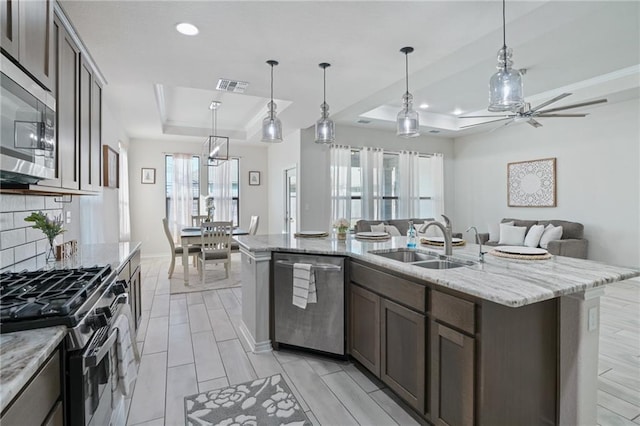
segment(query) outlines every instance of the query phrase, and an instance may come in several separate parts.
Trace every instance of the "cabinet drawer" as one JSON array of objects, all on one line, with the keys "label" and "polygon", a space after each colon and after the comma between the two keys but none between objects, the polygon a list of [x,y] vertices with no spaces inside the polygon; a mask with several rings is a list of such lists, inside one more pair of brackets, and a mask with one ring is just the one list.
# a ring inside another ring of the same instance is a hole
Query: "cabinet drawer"
[{"label": "cabinet drawer", "polygon": [[474,303],[443,293],[436,291],[431,291],[431,312],[434,317],[441,322],[446,323],[470,334],[474,334],[475,330],[475,314]]},{"label": "cabinet drawer", "polygon": [[427,290],[425,286],[404,279],[384,272],[378,271],[374,269],[352,261],[351,266],[351,280],[363,287],[371,290],[390,299],[412,308],[421,312],[425,312],[426,308],[426,297]]},{"label": "cabinet drawer", "polygon": [[50,411],[54,406],[59,398],[61,390],[60,377],[60,362],[59,351],[55,351],[42,369],[37,373],[33,379],[16,398],[2,417],[0,423],[4,425],[41,425],[45,420]]}]

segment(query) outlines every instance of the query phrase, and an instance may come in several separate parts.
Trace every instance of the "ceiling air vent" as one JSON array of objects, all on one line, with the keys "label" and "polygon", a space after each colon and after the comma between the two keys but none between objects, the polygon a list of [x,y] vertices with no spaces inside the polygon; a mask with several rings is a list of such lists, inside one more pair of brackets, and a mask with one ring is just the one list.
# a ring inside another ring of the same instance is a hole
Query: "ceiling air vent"
[{"label": "ceiling air vent", "polygon": [[219,79],[218,84],[217,82],[216,90],[227,92],[238,93],[244,93],[249,84],[248,82],[226,79]]},{"label": "ceiling air vent", "polygon": [[369,124],[372,122],[369,120],[364,119],[361,119],[357,120],[357,123],[362,124]]}]

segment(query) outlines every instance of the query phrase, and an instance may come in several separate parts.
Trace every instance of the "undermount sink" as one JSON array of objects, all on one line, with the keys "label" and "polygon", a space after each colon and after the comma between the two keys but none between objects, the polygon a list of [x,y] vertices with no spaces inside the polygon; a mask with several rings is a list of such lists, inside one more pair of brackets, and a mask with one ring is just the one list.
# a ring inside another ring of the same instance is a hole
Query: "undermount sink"
[{"label": "undermount sink", "polygon": [[398,249],[377,251],[379,250],[370,251],[369,253],[389,259],[398,261],[429,269],[450,269],[475,265],[475,262],[460,259],[452,258],[433,252],[419,251],[415,249],[403,248]]}]

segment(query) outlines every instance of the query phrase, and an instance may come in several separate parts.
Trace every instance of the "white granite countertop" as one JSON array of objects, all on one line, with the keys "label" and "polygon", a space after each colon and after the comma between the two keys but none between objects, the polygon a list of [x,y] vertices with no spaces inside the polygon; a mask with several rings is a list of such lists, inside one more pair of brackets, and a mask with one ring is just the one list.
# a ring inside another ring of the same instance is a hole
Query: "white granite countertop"
[{"label": "white granite countertop", "polygon": [[141,242],[122,242],[118,243],[90,244],[78,246],[78,251],[75,255],[68,259],[51,264],[51,267],[60,268],[72,268],[97,266],[103,266],[109,263],[116,271],[124,265],[130,258],[135,251],[139,250],[141,246]]},{"label": "white granite countertop", "polygon": [[67,328],[63,326],[52,327],[22,331],[4,334],[0,334],[0,411],[3,411],[17,394],[27,383],[67,334]]},{"label": "white granite countertop", "polygon": [[[449,288],[485,300],[512,307],[519,307],[627,279],[640,275],[640,269],[613,266],[598,262],[561,256],[555,256],[547,260],[519,260],[500,258],[489,254],[485,254],[485,263],[479,263],[468,267],[440,270],[432,270],[371,254],[371,250],[393,249],[406,247],[406,237],[394,237],[386,241],[372,242],[358,240],[350,235],[345,243],[331,237],[319,239],[299,238],[282,234],[234,237],[242,248],[251,252],[272,251],[282,251],[347,256],[389,269],[439,286]],[[453,247],[453,257],[477,261],[478,257],[478,245],[468,244],[462,247]],[[434,246],[419,245],[419,250],[431,251],[443,254],[443,250]],[[492,247],[483,247],[483,251],[488,251]]]}]

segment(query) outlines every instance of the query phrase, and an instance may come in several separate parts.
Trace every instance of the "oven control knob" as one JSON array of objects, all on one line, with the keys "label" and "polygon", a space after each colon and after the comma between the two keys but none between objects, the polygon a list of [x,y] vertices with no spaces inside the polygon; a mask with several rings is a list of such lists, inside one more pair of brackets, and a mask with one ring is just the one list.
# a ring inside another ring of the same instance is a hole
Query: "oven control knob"
[{"label": "oven control knob", "polygon": [[113,295],[118,295],[126,293],[126,282],[124,281],[118,281],[113,285],[111,290]]},{"label": "oven control knob", "polygon": [[88,324],[93,330],[97,330],[108,325],[109,322],[107,316],[103,313],[96,313],[96,314],[87,319]]},{"label": "oven control knob", "polygon": [[111,308],[106,306],[102,307],[100,307],[95,309],[95,314],[100,315],[104,315],[107,319],[112,317],[112,315]]}]

